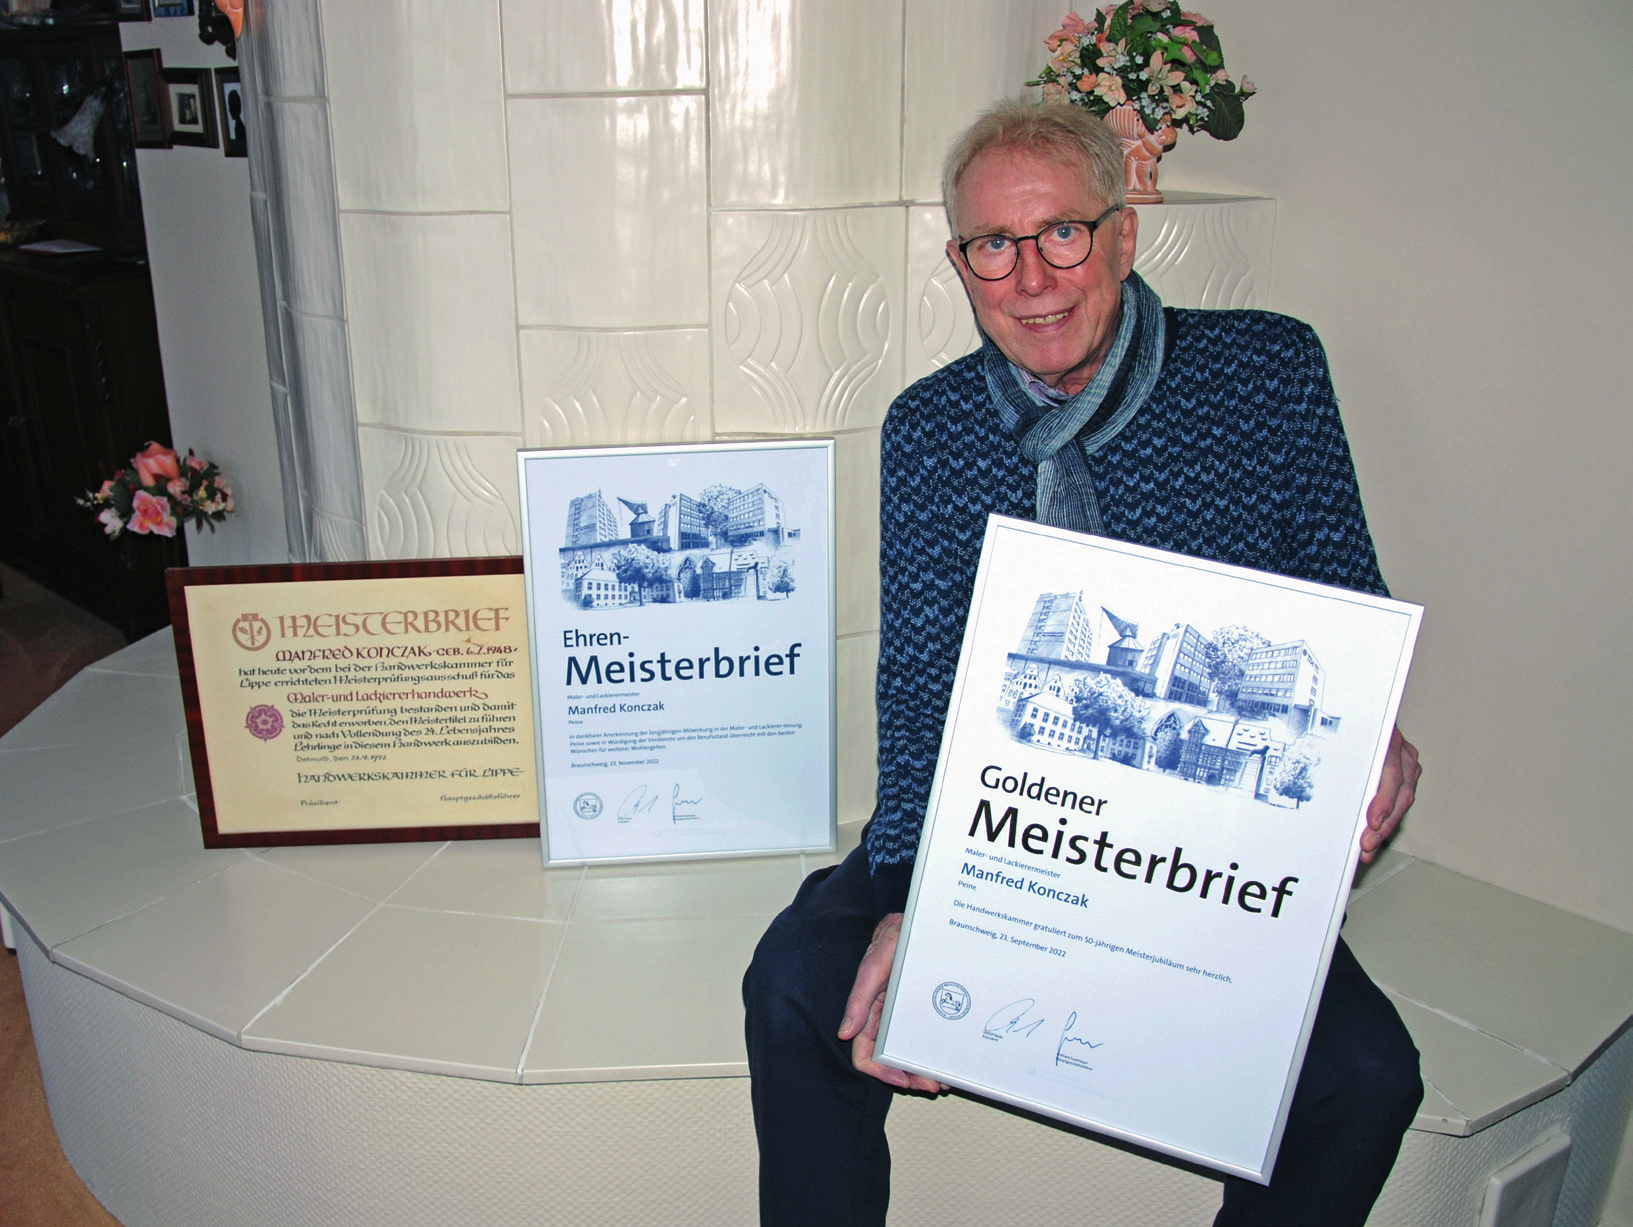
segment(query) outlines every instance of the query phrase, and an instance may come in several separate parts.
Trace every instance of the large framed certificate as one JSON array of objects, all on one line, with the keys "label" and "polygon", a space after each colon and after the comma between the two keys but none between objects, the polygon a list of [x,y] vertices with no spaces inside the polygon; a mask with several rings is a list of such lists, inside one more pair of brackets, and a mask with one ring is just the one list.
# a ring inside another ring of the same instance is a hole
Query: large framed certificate
[{"label": "large framed certificate", "polygon": [[545,864],[794,851],[835,846],[833,442],[818,440],[531,451],[518,453],[542,811]]},{"label": "large framed certificate", "polygon": [[204,845],[213,848],[301,844],[531,836],[538,832],[530,673],[525,644],[525,598],[519,557],[171,569],[167,581]]},{"label": "large framed certificate", "polygon": [[878,1046],[882,1062],[1264,1184],[1272,1168],[1354,872],[1366,804],[1376,789],[1419,624],[1419,607],[996,516],[989,523]]}]

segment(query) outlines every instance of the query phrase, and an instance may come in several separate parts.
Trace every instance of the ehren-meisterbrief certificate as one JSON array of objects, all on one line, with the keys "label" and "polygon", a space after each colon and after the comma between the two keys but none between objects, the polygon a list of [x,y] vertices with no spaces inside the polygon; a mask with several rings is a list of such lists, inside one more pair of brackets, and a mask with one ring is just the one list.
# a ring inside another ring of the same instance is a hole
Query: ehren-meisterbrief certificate
[{"label": "ehren-meisterbrief certificate", "polygon": [[[227,582],[211,582],[212,569],[179,573],[208,771],[199,788],[207,839],[243,844],[259,832],[289,835],[332,831],[357,832],[431,828],[505,827],[537,822],[537,806],[523,580],[519,574],[423,574],[394,578],[316,579],[293,582],[234,582],[256,572],[297,571],[301,568],[226,568]],[[434,569],[446,563],[365,564],[371,568]],[[475,559],[469,566],[499,566]]]},{"label": "ehren-meisterbrief certificate", "polygon": [[519,452],[543,813],[541,823],[546,864],[833,847],[834,821],[832,441],[831,440]]},{"label": "ehren-meisterbrief certificate", "polygon": [[1416,606],[994,516],[989,524],[887,1002],[879,1052],[882,1062],[1262,1183],[1268,1181],[1355,868],[1366,805],[1376,790],[1422,611]]}]

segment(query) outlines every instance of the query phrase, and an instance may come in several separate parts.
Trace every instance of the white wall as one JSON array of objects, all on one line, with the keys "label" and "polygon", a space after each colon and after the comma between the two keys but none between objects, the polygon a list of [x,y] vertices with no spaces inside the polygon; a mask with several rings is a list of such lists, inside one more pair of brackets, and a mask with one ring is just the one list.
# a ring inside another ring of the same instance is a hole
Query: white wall
[{"label": "white wall", "polygon": [[[218,462],[235,490],[238,510],[213,532],[188,530],[189,559],[195,565],[223,565],[288,561],[282,490],[272,416],[250,209],[247,159],[225,157],[221,149],[180,146],[136,151],[173,443]],[[232,64],[219,45],[206,46],[198,40],[196,18],[173,18],[119,25],[125,50],[158,48],[165,67],[213,68]]]},{"label": "white wall", "polygon": [[[1270,3],[1265,0],[1207,0],[1232,69],[1259,84],[1242,138],[1228,145],[1189,135],[1162,161],[1163,186],[1263,192],[1279,201],[1272,304],[1315,325],[1326,343],[1384,572],[1397,595],[1428,607],[1401,723],[1426,757],[1422,795],[1399,841],[1412,853],[1633,932],[1633,825],[1619,768],[1629,730],[1630,656],[1623,646],[1633,585],[1622,495],[1633,450],[1624,354],[1630,327],[1633,107],[1626,102],[1625,66],[1633,56],[1633,7],[1615,0],[1545,7],[1509,0]],[[1556,69],[1540,69],[1542,40],[1561,55]]]}]

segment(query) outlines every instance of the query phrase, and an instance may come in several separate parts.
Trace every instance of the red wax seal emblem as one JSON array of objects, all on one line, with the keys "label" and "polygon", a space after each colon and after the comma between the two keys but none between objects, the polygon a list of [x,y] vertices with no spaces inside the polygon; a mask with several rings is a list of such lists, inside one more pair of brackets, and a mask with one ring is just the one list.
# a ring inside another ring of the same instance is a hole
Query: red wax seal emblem
[{"label": "red wax seal emblem", "polygon": [[250,708],[246,717],[245,725],[251,735],[266,742],[277,737],[284,729],[284,719],[277,708],[268,704],[260,704]]}]

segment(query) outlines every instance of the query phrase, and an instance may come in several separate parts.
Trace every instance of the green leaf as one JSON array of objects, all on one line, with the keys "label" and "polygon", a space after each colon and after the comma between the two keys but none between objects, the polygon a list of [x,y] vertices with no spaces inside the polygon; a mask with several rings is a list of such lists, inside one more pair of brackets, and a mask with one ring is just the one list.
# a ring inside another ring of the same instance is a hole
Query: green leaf
[{"label": "green leaf", "polygon": [[1107,32],[1108,39],[1115,42],[1127,36],[1129,29],[1129,19],[1132,9],[1132,0],[1125,0],[1112,15]]},{"label": "green leaf", "polygon": [[1203,48],[1216,54],[1222,59],[1222,47],[1215,27],[1210,24],[1196,27],[1200,44]]},{"label": "green leaf", "polygon": [[1220,87],[1212,94],[1210,113],[1201,125],[1202,130],[1214,138],[1224,141],[1234,140],[1241,132],[1245,124],[1245,115],[1242,96],[1234,90]]}]

